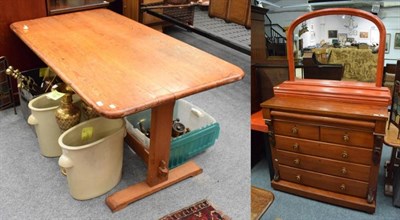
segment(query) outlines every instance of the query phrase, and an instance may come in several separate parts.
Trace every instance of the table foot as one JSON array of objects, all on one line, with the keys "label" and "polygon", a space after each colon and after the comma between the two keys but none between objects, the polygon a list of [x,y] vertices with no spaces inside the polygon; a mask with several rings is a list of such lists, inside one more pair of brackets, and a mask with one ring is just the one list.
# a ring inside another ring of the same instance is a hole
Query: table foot
[{"label": "table foot", "polygon": [[129,204],[152,194],[170,186],[183,180],[197,175],[202,173],[202,169],[198,165],[192,161],[190,161],[173,169],[169,173],[168,180],[151,187],[144,181],[128,187],[111,195],[106,198],[106,203],[111,210],[115,212],[124,208]]}]

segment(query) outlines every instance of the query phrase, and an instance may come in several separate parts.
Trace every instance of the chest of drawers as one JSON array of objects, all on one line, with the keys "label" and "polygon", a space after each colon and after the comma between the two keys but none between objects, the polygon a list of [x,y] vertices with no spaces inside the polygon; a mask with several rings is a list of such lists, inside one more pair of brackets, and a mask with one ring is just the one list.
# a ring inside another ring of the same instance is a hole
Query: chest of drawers
[{"label": "chest of drawers", "polygon": [[275,174],[272,184],[273,188],[279,190],[314,199],[371,213],[375,211],[376,204],[375,200],[380,159],[387,116],[387,108],[381,105],[373,105],[358,103],[347,103],[330,100],[284,96],[276,96],[260,105],[263,107],[263,113],[270,130],[270,141]]}]

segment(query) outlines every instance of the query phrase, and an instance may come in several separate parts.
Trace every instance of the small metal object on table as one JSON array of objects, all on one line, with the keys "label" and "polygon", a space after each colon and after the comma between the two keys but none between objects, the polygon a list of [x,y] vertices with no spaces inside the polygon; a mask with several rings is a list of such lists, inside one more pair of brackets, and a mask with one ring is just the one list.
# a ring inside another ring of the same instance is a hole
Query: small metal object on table
[{"label": "small metal object on table", "polygon": [[129,133],[125,139],[128,143],[145,162],[148,167],[146,180],[108,196],[106,202],[112,211],[120,210],[135,201],[145,197],[183,180],[201,173],[202,169],[192,161],[186,163],[171,170],[167,169],[170,156],[171,125],[175,101],[184,97],[240,80],[244,77],[244,72],[238,67],[225,61],[152,29],[123,16],[106,9],[91,10],[41,18],[13,23],[10,28],[68,85],[91,107],[102,116],[109,118],[120,118],[144,110],[151,108],[151,134],[149,150],[137,142],[134,146],[135,140]]}]

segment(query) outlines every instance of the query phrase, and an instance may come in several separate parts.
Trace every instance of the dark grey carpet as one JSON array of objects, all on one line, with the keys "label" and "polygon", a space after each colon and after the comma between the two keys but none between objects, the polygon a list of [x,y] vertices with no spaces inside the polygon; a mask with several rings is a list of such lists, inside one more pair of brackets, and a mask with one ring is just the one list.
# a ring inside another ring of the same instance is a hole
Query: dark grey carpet
[{"label": "dark grey carpet", "polygon": [[[203,173],[193,178],[186,180],[130,205],[119,212],[112,213],[104,202],[107,195],[133,184],[144,180],[146,169],[142,161],[128,150],[125,150],[122,180],[112,191],[100,197],[85,201],[74,200],[69,194],[66,178],[60,174],[56,158],[46,158],[40,155],[37,141],[35,135],[24,120],[21,113],[14,115],[12,108],[0,112],[0,219],[120,219],[157,219],[169,213],[187,206],[203,199],[207,199],[212,202],[214,206],[235,219],[248,219],[250,199],[249,193],[250,177],[250,152],[249,148],[250,138],[249,129],[250,101],[250,81],[248,73],[244,80],[186,98],[210,114],[220,123],[221,129],[220,135],[215,145],[194,159],[203,169]],[[241,53],[194,34],[178,29],[169,29],[167,33],[239,66],[249,73],[250,67],[250,57]]]},{"label": "dark grey carpet", "polygon": [[304,198],[272,189],[270,183],[268,166],[265,159],[259,162],[252,170],[251,181],[252,185],[272,191],[275,196],[275,200],[262,218],[264,220],[272,220],[276,219],[289,220],[295,219],[300,220],[349,220],[396,220],[400,219],[400,208],[392,207],[392,198],[383,195],[383,184],[384,180],[383,175],[383,167],[384,161],[389,160],[391,149],[385,146],[382,153],[381,166],[378,181],[377,204],[376,212],[372,215],[363,212],[332,205]]}]

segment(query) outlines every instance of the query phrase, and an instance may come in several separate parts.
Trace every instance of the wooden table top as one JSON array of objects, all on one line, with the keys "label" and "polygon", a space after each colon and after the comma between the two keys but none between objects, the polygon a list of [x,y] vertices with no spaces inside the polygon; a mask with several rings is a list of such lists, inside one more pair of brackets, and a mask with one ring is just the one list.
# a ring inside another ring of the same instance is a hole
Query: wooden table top
[{"label": "wooden table top", "polygon": [[106,9],[90,10],[12,23],[11,28],[64,82],[68,84],[91,106],[102,115],[109,118],[118,118],[171,101],[242,79],[244,75],[243,70],[236,66],[141,24]]}]

